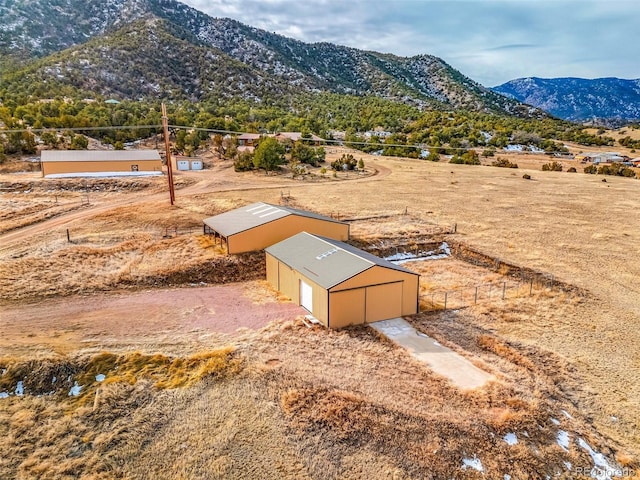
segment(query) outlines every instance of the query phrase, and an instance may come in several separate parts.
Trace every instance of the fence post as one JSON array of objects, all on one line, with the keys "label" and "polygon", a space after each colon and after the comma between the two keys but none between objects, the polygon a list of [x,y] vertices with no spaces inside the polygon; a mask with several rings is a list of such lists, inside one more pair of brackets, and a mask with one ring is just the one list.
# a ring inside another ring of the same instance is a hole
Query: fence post
[{"label": "fence post", "polygon": [[505,299],[506,287],[506,282],[503,282],[502,299],[503,300]]},{"label": "fence post", "polygon": [[448,292],[445,292],[444,303],[444,310],[446,310],[447,306],[447,302]]},{"label": "fence post", "polygon": [[533,277],[531,277],[530,282],[530,296],[532,295],[533,283]]},{"label": "fence post", "polygon": [[70,236],[70,232],[68,228],[66,230],[67,239],[68,243],[71,243]]},{"label": "fence post", "polygon": [[475,291],[474,304],[477,304],[478,296],[478,286],[476,286],[475,289]]}]

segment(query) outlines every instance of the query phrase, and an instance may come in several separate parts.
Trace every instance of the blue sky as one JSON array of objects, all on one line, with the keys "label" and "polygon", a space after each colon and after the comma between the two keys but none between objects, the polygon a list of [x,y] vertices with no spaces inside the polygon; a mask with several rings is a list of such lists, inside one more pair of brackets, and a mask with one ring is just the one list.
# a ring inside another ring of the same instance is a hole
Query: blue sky
[{"label": "blue sky", "polygon": [[308,42],[328,42],[403,56],[426,54],[436,55],[466,75],[486,86],[494,86],[515,78],[533,76],[547,78],[568,76],[590,78],[615,76],[630,79],[640,78],[640,0],[314,0],[181,0],[185,3],[214,17],[231,17],[249,25]]}]

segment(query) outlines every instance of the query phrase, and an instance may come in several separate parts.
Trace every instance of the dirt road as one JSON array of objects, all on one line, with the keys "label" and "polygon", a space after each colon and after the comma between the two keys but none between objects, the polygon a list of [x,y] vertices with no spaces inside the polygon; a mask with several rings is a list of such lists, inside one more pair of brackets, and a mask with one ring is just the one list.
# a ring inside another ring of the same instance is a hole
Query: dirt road
[{"label": "dirt road", "polygon": [[[229,165],[215,167],[211,172],[199,172],[181,173],[194,179],[195,183],[176,191],[177,205],[183,197],[213,193],[287,188],[300,185],[300,181],[259,174],[237,174]],[[79,210],[63,214],[38,223],[14,230],[0,235],[0,251],[13,244],[46,232],[73,224],[73,223],[117,208],[166,199],[168,204],[168,192],[162,192],[149,195],[123,194],[125,196],[94,198],[94,203]],[[377,164],[368,164],[373,174],[360,178],[355,177],[347,181],[356,183],[381,180],[391,174],[391,170],[387,167]],[[327,186],[324,181],[319,183],[309,183],[308,187],[321,186]]]}]

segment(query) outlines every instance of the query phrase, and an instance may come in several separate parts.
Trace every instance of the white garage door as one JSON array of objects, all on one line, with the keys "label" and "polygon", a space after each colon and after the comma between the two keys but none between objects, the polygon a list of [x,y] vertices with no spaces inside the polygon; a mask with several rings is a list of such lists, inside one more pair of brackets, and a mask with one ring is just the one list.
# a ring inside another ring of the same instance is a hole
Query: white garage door
[{"label": "white garage door", "polygon": [[301,280],[300,281],[300,305],[304,308],[310,312],[312,312],[313,308],[313,292],[312,287],[308,284]]}]

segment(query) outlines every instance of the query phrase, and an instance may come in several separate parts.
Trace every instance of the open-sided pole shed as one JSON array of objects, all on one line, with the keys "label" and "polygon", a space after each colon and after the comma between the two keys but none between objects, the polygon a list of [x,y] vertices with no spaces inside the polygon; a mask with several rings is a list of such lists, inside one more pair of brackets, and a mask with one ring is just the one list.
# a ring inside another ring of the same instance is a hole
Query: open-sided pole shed
[{"label": "open-sided pole shed", "polygon": [[270,284],[307,310],[324,325],[331,328],[340,328],[348,325],[367,323],[418,313],[419,278],[418,274],[342,242],[313,235],[303,232],[265,249],[267,278]]},{"label": "open-sided pole shed", "polygon": [[228,253],[232,254],[260,250],[303,231],[309,232],[338,240],[349,240],[349,224],[329,217],[306,211],[283,206],[278,206],[259,202],[204,219],[203,233],[211,235],[222,244],[226,244]]}]

